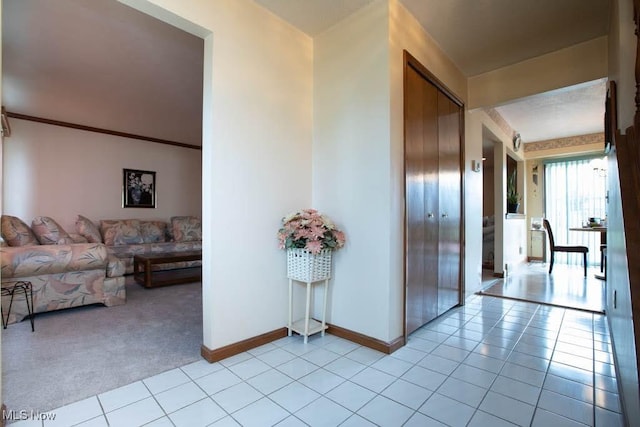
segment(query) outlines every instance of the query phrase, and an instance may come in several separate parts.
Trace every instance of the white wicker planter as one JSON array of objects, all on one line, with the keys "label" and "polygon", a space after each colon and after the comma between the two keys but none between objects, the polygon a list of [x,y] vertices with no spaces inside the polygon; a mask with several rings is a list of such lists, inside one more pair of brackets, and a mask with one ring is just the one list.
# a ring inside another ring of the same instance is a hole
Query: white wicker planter
[{"label": "white wicker planter", "polygon": [[318,254],[313,254],[309,251],[304,249],[287,249],[287,278],[304,282],[314,282],[329,279],[331,276],[331,261],[332,249],[324,249]]}]

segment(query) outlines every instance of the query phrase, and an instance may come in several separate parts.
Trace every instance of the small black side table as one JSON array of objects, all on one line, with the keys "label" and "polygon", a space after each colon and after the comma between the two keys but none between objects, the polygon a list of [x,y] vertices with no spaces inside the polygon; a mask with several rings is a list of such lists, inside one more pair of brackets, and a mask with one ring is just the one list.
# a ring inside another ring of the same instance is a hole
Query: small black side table
[{"label": "small black side table", "polygon": [[6,329],[8,322],[14,298],[15,292],[21,290],[24,294],[32,330],[34,333],[34,322],[32,284],[28,281],[17,281],[13,282],[9,282],[3,283],[0,292],[1,296],[9,296],[10,300],[6,320],[4,314],[2,311],[2,305],[0,302],[0,314],[2,318],[2,324],[4,329]]}]

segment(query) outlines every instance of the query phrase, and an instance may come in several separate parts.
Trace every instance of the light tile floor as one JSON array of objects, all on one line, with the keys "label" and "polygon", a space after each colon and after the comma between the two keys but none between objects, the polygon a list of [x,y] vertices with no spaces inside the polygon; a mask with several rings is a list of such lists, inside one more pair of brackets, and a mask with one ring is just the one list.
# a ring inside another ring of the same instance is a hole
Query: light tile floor
[{"label": "light tile floor", "polygon": [[407,345],[391,355],[386,355],[331,335],[312,337],[305,346],[300,336],[288,337],[213,364],[202,360],[52,411],[42,416],[55,415],[55,420],[15,422],[12,426],[155,426],[332,426],[531,426],[580,426],[615,427],[623,425],[606,319],[603,315],[485,296],[472,296],[464,307],[457,308],[412,334]]}]

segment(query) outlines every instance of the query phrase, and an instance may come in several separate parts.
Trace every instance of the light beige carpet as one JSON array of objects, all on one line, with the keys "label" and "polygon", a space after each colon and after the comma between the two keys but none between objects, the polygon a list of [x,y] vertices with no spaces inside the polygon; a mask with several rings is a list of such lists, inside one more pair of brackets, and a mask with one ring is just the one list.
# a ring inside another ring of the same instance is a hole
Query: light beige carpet
[{"label": "light beige carpet", "polygon": [[2,380],[4,402],[9,410],[48,411],[84,399],[192,362],[201,359],[200,350],[202,342],[202,310],[201,283],[196,283],[147,289],[127,280],[127,304],[114,307],[95,305],[35,315],[35,332],[31,333],[29,320],[10,325],[2,333]]}]

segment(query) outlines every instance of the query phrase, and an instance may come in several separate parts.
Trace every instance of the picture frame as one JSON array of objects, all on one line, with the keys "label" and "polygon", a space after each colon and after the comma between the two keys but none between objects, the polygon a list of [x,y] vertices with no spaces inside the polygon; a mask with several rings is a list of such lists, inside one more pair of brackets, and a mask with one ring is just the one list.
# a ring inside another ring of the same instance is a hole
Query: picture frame
[{"label": "picture frame", "polygon": [[123,208],[156,208],[156,171],[147,171],[135,169],[123,169],[122,204]]}]

